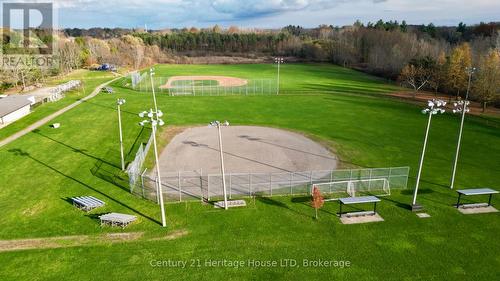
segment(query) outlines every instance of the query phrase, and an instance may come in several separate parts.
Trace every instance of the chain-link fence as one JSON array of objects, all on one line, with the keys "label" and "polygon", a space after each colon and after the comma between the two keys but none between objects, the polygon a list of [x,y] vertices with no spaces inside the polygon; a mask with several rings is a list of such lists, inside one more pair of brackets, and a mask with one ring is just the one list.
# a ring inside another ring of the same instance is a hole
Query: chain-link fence
[{"label": "chain-link fence", "polygon": [[[310,193],[313,184],[349,181],[386,179],[391,189],[407,189],[409,167],[392,167],[390,168],[356,169],[299,172],[279,173],[238,173],[226,174],[225,179],[227,194],[229,198],[238,198],[250,196],[256,196],[305,195]],[[163,174],[161,180],[165,202],[177,202],[199,200],[217,200],[222,198],[223,194],[222,176],[218,174],[203,175],[203,170],[197,171],[187,171],[168,173]],[[155,179],[143,173],[139,176],[133,189],[134,193],[153,201],[157,201],[157,184]]]},{"label": "chain-link fence", "polygon": [[134,159],[127,167],[126,172],[129,177],[129,183],[132,193],[134,188],[139,184],[137,180],[142,180],[142,176],[144,176],[144,171],[142,171],[142,166],[146,158],[148,152],[153,140],[153,136],[152,133],[146,145],[141,144],[138,150]]}]

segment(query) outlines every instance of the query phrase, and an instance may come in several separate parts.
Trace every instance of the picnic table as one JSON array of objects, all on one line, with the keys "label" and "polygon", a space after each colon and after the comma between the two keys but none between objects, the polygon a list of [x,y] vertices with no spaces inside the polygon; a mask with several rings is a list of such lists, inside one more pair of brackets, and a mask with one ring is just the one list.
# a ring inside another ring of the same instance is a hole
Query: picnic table
[{"label": "picnic table", "polygon": [[117,213],[110,213],[103,215],[99,216],[99,218],[101,222],[101,226],[103,225],[120,226],[123,228],[137,219],[137,217],[132,215]]},{"label": "picnic table", "polygon": [[79,197],[75,197],[71,198],[72,201],[74,206],[82,210],[87,211],[91,211],[91,210],[105,205],[105,202],[102,201],[92,196],[81,196]]},{"label": "picnic table", "polygon": [[[491,201],[493,193],[494,194],[500,193],[498,191],[488,188],[480,188],[476,189],[469,189],[457,190],[458,196],[457,205],[456,203],[456,208],[460,208],[460,204],[461,196],[465,196],[484,195],[489,195],[488,203],[487,206],[491,206]],[[486,204],[485,203],[481,204],[467,204],[473,207],[482,207]]]},{"label": "picnic table", "polygon": [[375,196],[364,196],[360,197],[355,197],[341,198],[339,199],[340,207],[339,216],[342,217],[342,205],[364,204],[367,203],[374,203],[374,207],[373,212],[357,212],[363,215],[372,215],[376,214],[376,206],[377,202],[380,202],[381,200]]}]

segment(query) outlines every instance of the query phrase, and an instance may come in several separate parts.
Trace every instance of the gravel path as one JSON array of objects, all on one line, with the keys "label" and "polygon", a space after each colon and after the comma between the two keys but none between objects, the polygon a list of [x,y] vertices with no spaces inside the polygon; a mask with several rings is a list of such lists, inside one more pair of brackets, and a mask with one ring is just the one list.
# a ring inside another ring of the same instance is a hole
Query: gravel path
[{"label": "gravel path", "polygon": [[100,85],[90,94],[83,98],[43,118],[39,120],[27,127],[0,141],[0,147],[4,146],[13,141],[50,122],[50,121],[68,111],[86,101],[92,98],[98,94],[104,86],[122,77],[117,77]]}]

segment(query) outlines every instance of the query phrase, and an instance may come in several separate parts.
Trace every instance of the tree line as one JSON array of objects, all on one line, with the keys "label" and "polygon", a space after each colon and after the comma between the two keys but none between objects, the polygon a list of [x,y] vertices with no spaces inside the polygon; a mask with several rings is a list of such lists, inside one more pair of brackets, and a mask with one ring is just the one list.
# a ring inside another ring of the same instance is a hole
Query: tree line
[{"label": "tree line", "polygon": [[91,67],[96,64],[109,63],[136,69],[155,63],[177,62],[179,58],[194,56],[242,56],[261,57],[282,56],[289,57],[295,60],[329,62],[366,72],[397,81],[413,89],[415,94],[424,89],[461,96],[466,91],[468,79],[466,69],[473,66],[477,68],[474,78],[473,97],[483,102],[484,106],[498,100],[498,69],[499,65],[498,60],[500,45],[500,23],[483,23],[469,27],[462,23],[454,27],[439,27],[432,24],[422,25],[408,25],[405,21],[380,21],[364,24],[359,21],[350,26],[338,27],[327,25],[321,25],[315,28],[306,28],[290,25],[280,29],[240,29],[234,26],[224,29],[217,25],[213,27],[200,29],[193,28],[154,30],[134,29],[116,29],[96,28],[87,30],[77,29],[69,29],[63,30],[53,38],[45,38],[56,41],[57,46],[55,56],[56,68],[48,70],[29,69],[1,70],[3,88],[34,83],[49,75],[64,73],[83,67]]}]

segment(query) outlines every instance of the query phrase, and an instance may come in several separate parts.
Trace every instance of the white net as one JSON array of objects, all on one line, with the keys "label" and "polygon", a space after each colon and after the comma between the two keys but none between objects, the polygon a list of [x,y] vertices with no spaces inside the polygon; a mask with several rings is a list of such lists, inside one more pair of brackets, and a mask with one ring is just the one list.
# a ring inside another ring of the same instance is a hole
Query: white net
[{"label": "white net", "polygon": [[322,194],[329,199],[335,200],[336,199],[348,197],[356,197],[369,195],[382,196],[386,196],[390,195],[390,186],[388,178],[378,178],[374,179],[355,180],[337,181],[324,183],[312,184],[311,189],[315,187],[319,189]]}]

